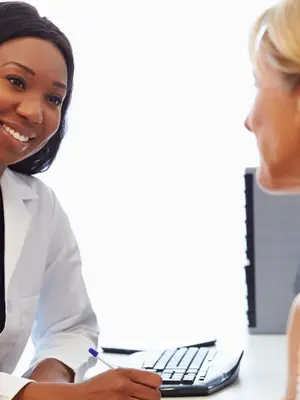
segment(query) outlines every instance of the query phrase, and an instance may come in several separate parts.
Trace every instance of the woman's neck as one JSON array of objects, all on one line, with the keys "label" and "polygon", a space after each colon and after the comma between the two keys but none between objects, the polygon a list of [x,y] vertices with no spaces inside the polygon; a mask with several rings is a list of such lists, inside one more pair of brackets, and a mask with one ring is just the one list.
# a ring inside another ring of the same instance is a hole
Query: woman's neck
[{"label": "woman's neck", "polygon": [[287,194],[295,194],[300,193],[300,164],[299,169],[297,168],[292,171],[287,169],[284,171],[272,170],[263,166],[257,170],[257,181],[260,186],[265,190],[269,192]]}]

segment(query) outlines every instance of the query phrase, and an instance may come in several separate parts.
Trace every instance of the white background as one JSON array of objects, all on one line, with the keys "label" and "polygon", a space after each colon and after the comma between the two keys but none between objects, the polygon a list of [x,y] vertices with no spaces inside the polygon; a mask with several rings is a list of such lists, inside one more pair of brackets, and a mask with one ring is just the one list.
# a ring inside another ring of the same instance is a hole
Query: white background
[{"label": "white background", "polygon": [[51,19],[66,33],[73,44],[76,62],[75,92],[69,115],[69,130],[56,163],[42,178],[54,188],[70,218],[81,249],[86,283],[101,326],[100,345],[150,347],[195,341],[211,334],[235,333],[246,326],[244,193],[243,168],[257,165],[258,157],[253,136],[242,125],[255,95],[247,47],[249,29],[256,16],[274,1],[268,0],[89,0],[79,3],[73,1],[39,0],[30,2]]}]

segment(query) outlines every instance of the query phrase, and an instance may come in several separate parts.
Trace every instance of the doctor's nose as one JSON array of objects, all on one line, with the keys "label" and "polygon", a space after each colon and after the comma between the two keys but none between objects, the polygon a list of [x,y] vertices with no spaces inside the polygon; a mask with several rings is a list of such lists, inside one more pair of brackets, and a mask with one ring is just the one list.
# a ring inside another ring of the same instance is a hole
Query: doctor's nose
[{"label": "doctor's nose", "polygon": [[22,118],[27,120],[32,123],[37,124],[41,124],[43,121],[43,107],[40,100],[38,99],[32,99],[29,101],[25,101],[19,104],[16,111],[18,115]]}]

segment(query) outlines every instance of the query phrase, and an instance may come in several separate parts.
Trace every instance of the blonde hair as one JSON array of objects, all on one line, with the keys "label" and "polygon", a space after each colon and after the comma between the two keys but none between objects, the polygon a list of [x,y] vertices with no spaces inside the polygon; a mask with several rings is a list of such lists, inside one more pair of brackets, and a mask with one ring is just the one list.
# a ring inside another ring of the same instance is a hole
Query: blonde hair
[{"label": "blonde hair", "polygon": [[255,69],[260,69],[257,60],[258,49],[261,48],[269,64],[278,72],[282,75],[283,79],[290,87],[294,87],[300,83],[300,0],[284,0],[266,10],[256,21],[250,33],[249,47],[251,60]]}]

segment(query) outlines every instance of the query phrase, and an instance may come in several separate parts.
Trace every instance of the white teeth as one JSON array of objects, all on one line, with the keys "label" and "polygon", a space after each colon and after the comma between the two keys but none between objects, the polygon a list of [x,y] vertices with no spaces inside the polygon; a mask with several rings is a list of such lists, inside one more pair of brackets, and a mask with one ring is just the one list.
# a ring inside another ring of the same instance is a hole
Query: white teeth
[{"label": "white teeth", "polygon": [[3,128],[12,136],[17,140],[21,142],[27,142],[29,139],[30,138],[23,135],[22,136],[19,132],[13,131],[15,130],[9,127],[4,124],[2,124]]}]

